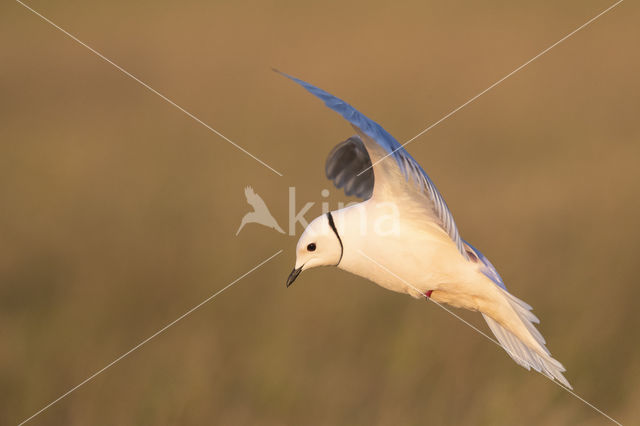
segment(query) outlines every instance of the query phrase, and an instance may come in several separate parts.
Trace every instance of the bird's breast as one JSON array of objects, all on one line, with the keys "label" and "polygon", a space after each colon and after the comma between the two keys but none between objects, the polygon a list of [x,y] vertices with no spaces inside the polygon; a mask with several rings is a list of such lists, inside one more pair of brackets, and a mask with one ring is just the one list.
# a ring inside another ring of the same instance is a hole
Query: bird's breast
[{"label": "bird's breast", "polygon": [[340,268],[370,280],[384,288],[397,292],[409,294],[414,297],[422,297],[428,290],[440,290],[454,283],[467,281],[469,276],[476,274],[476,267],[461,256],[453,242],[445,232],[436,226],[426,226],[419,228],[401,225],[395,234],[381,236],[374,233],[356,238],[350,235],[345,244],[345,253]]}]

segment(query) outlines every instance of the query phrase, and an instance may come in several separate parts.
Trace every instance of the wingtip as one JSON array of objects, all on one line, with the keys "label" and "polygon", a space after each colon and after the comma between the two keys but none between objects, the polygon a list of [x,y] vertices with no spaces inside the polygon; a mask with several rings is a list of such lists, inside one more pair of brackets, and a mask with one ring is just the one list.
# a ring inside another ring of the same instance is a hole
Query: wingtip
[{"label": "wingtip", "polygon": [[299,79],[280,70],[276,68],[272,67],[272,71],[280,75],[297,83],[304,86],[307,83]]},{"label": "wingtip", "polygon": [[290,79],[292,78],[291,76],[285,73],[274,67],[271,67],[271,70],[276,73]]}]

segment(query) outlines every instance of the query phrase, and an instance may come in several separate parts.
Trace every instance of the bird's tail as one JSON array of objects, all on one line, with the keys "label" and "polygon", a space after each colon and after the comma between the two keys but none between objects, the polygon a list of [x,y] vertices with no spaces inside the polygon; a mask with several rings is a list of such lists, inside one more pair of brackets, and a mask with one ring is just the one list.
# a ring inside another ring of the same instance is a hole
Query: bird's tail
[{"label": "bird's tail", "polygon": [[242,218],[241,223],[238,229],[237,230],[235,235],[237,236],[246,224],[247,222],[247,215],[249,214],[247,214]]},{"label": "bird's tail", "polygon": [[545,345],[545,339],[533,324],[539,322],[538,318],[531,312],[531,306],[502,289],[500,289],[511,308],[517,317],[510,321],[512,327],[507,328],[485,314],[482,314],[489,327],[507,353],[520,365],[528,370],[533,369],[544,374],[550,378],[556,380],[568,388],[573,389],[562,373],[566,370],[561,363],[552,357]]}]

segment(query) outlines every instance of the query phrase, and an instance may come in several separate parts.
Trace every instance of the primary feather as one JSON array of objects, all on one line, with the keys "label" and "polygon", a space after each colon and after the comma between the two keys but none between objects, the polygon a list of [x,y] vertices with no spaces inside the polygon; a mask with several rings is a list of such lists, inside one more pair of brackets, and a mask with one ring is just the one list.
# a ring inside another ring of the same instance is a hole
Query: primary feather
[{"label": "primary feather", "polygon": [[425,171],[402,146],[396,139],[377,123],[368,118],[344,101],[306,82],[278,71],[277,72],[297,83],[324,102],[326,106],[338,113],[361,132],[380,146],[395,162],[406,179],[414,182],[423,193],[427,194],[432,203],[432,207],[440,225],[454,242],[460,253],[464,258],[468,258],[453,217],[444,199]]},{"label": "primary feather", "polygon": [[359,137],[352,137],[335,146],[329,154],[326,161],[325,170],[327,178],[333,181],[334,185],[338,188],[342,188],[348,196],[355,196],[364,200],[369,199],[372,195],[374,184],[374,176],[369,155],[363,143]]}]

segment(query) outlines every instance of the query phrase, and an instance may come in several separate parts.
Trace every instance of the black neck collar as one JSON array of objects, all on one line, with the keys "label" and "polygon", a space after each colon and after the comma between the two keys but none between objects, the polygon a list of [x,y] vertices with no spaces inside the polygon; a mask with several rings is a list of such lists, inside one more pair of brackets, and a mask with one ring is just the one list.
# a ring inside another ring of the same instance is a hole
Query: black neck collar
[{"label": "black neck collar", "polygon": [[328,212],[327,215],[328,221],[331,228],[335,234],[339,242],[341,248],[341,252],[340,257],[336,265],[334,266],[338,266],[342,260],[343,254],[344,249],[342,241],[334,222],[331,212]]}]

